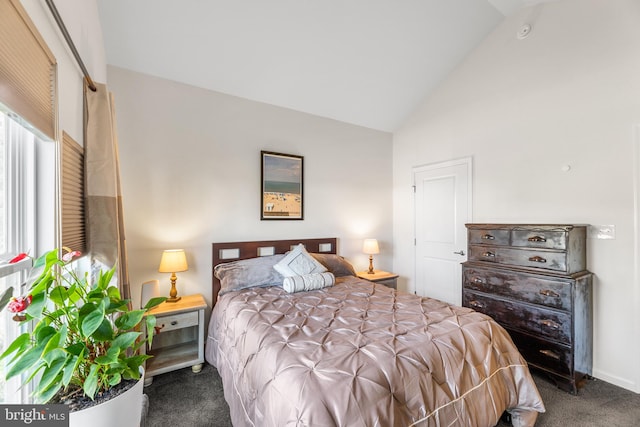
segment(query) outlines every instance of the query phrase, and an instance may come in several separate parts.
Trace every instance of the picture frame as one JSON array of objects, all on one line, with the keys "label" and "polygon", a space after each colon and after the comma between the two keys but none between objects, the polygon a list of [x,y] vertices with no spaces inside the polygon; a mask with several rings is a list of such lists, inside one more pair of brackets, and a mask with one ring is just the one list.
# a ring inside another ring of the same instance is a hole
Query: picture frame
[{"label": "picture frame", "polygon": [[304,198],[303,186],[304,168],[303,156],[266,151],[261,151],[261,220],[302,220],[304,216],[303,204]]}]

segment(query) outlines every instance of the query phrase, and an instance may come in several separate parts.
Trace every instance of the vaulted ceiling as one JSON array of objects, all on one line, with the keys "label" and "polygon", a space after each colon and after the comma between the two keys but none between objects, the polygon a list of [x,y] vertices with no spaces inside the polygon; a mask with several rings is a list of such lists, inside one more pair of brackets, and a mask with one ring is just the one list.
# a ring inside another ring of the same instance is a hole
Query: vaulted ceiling
[{"label": "vaulted ceiling", "polygon": [[141,0],[98,0],[99,11],[108,64],[119,67],[249,99],[389,132],[395,130],[407,116],[470,51],[507,15],[534,0]]}]

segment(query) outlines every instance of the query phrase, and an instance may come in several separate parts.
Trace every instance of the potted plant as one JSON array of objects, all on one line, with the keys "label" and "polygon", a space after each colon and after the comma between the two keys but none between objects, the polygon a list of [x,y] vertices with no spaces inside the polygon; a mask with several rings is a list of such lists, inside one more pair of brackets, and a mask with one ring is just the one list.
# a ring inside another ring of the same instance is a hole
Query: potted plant
[{"label": "potted plant", "polygon": [[[85,406],[97,401],[101,397],[109,398],[117,388],[142,381],[142,367],[149,356],[138,351],[147,343],[151,344],[155,323],[155,317],[145,312],[163,302],[167,298],[152,298],[143,309],[130,310],[128,300],[123,300],[117,287],[110,285],[116,267],[106,272],[101,271],[95,284],[89,284],[87,275],[80,277],[70,268],[69,263],[82,254],[65,248],[66,252],[61,256],[59,250],[52,250],[35,261],[32,274],[35,278],[28,288],[27,295],[9,298],[5,294],[0,299],[0,310],[6,306],[14,315],[13,319],[19,323],[32,322],[32,330],[21,334],[5,349],[0,358],[8,360],[6,379],[26,373],[26,383],[32,382],[34,387],[33,395],[37,403],[51,402],[68,404],[72,412]],[[141,332],[144,321],[148,334]],[[142,389],[140,385],[140,403],[142,398]]]}]

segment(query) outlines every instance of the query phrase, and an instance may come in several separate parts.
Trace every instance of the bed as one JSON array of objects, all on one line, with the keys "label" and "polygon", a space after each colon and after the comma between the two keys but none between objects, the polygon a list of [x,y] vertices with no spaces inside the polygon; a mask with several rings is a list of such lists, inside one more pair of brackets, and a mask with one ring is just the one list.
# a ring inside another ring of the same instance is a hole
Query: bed
[{"label": "bed", "polygon": [[[503,415],[508,413],[514,426],[533,426],[544,406],[524,360],[503,328],[483,314],[435,300],[397,291],[356,277],[350,264],[336,254],[337,238],[322,239],[213,243],[213,293],[215,302],[209,325],[205,352],[206,360],[219,370],[234,426],[487,426],[495,426]],[[329,271],[289,278],[268,277],[299,245]],[[334,276],[334,284],[316,290],[289,292],[291,283],[317,274]]]}]

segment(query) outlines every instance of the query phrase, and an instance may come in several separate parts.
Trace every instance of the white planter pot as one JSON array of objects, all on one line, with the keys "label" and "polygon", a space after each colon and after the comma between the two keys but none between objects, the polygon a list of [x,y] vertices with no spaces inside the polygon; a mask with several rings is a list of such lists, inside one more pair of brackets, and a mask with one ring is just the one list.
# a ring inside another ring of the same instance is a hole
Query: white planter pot
[{"label": "white planter pot", "polygon": [[95,427],[140,427],[142,405],[144,373],[138,382],[130,389],[111,400],[89,408],[70,413],[70,427],[84,427],[88,426]]}]

